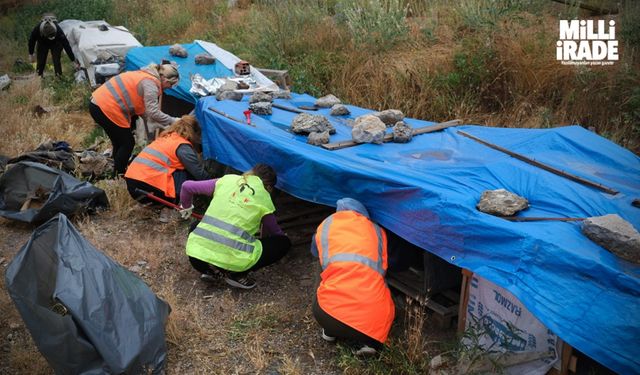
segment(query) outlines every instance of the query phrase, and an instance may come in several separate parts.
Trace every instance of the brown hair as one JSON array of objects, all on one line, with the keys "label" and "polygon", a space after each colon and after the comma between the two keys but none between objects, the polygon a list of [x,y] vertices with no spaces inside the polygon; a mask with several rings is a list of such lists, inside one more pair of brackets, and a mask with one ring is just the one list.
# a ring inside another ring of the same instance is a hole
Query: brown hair
[{"label": "brown hair", "polygon": [[270,166],[262,163],[257,163],[259,164],[254,165],[252,169],[246,172],[244,175],[254,175],[258,177],[262,180],[264,187],[270,192],[277,182],[277,175],[274,169]]},{"label": "brown hair", "polygon": [[172,133],[176,133],[189,141],[193,144],[199,144],[201,141],[201,130],[198,122],[194,115],[184,115],[161,133],[160,136],[161,137],[167,136]]}]

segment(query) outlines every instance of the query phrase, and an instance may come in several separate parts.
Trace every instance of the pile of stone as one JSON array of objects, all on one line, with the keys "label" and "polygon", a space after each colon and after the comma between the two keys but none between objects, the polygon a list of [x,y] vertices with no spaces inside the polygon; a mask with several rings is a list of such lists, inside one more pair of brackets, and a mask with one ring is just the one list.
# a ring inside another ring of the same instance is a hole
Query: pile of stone
[{"label": "pile of stone", "polygon": [[496,216],[513,216],[518,212],[528,208],[529,206],[528,200],[504,189],[498,189],[496,190],[488,190],[483,192],[479,201],[476,207],[479,211]]},{"label": "pile of stone", "polygon": [[173,44],[169,49],[169,51],[170,55],[180,57],[186,57],[188,56],[188,52],[186,50],[182,45],[178,44]]},{"label": "pile of stone", "polygon": [[341,100],[335,96],[331,94],[324,96],[316,100],[315,105],[316,107],[327,108],[331,108],[335,105],[337,104],[341,104]]},{"label": "pile of stone", "polygon": [[308,134],[307,143],[315,145],[319,145],[329,143],[330,134],[335,134],[336,130],[326,117],[319,115],[314,115],[306,113],[299,113],[293,120],[291,124],[291,131],[296,134]]},{"label": "pile of stone", "polygon": [[364,115],[355,119],[354,125],[352,129],[352,138],[354,142],[361,143],[367,143],[382,144],[385,136],[386,126],[378,117],[371,115]]},{"label": "pile of stone", "polygon": [[272,106],[273,98],[271,94],[264,92],[257,91],[253,93],[249,100],[249,108],[254,114],[263,115],[272,115]]}]

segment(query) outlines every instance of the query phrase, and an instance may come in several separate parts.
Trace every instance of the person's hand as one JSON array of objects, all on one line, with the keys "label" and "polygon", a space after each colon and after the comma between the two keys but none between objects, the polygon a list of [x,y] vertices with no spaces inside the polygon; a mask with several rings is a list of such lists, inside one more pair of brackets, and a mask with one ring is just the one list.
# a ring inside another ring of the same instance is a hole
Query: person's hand
[{"label": "person's hand", "polygon": [[36,59],[34,54],[30,54],[29,57],[30,62],[32,63],[36,62]]},{"label": "person's hand", "polygon": [[79,71],[81,67],[79,62],[77,61],[79,60],[76,60],[73,62],[74,70],[78,71],[78,69]]},{"label": "person's hand", "polygon": [[191,206],[187,208],[183,208],[181,205],[179,212],[182,219],[187,220],[191,215],[193,211],[194,207],[192,204]]}]

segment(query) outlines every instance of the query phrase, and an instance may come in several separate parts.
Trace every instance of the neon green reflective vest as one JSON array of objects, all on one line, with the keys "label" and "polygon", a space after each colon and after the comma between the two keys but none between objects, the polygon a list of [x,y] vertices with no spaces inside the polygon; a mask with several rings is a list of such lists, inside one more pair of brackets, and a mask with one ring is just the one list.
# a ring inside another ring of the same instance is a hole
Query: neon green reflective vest
[{"label": "neon green reflective vest", "polygon": [[275,211],[273,203],[260,178],[256,176],[225,175],[216,182],[213,198],[203,218],[194,231],[190,233],[187,241],[186,250],[187,255],[211,264],[223,269],[235,272],[242,272],[252,267],[260,258],[262,251],[262,244],[254,235],[259,231],[262,217]]}]

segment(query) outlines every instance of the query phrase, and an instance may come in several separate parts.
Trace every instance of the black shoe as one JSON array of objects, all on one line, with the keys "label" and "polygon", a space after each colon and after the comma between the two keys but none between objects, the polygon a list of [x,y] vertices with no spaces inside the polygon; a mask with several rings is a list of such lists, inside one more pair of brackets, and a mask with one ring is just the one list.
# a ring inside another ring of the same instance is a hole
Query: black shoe
[{"label": "black shoe", "polygon": [[238,274],[228,273],[225,278],[225,282],[229,285],[238,288],[247,289],[251,289],[256,286],[256,282],[242,274]]}]

